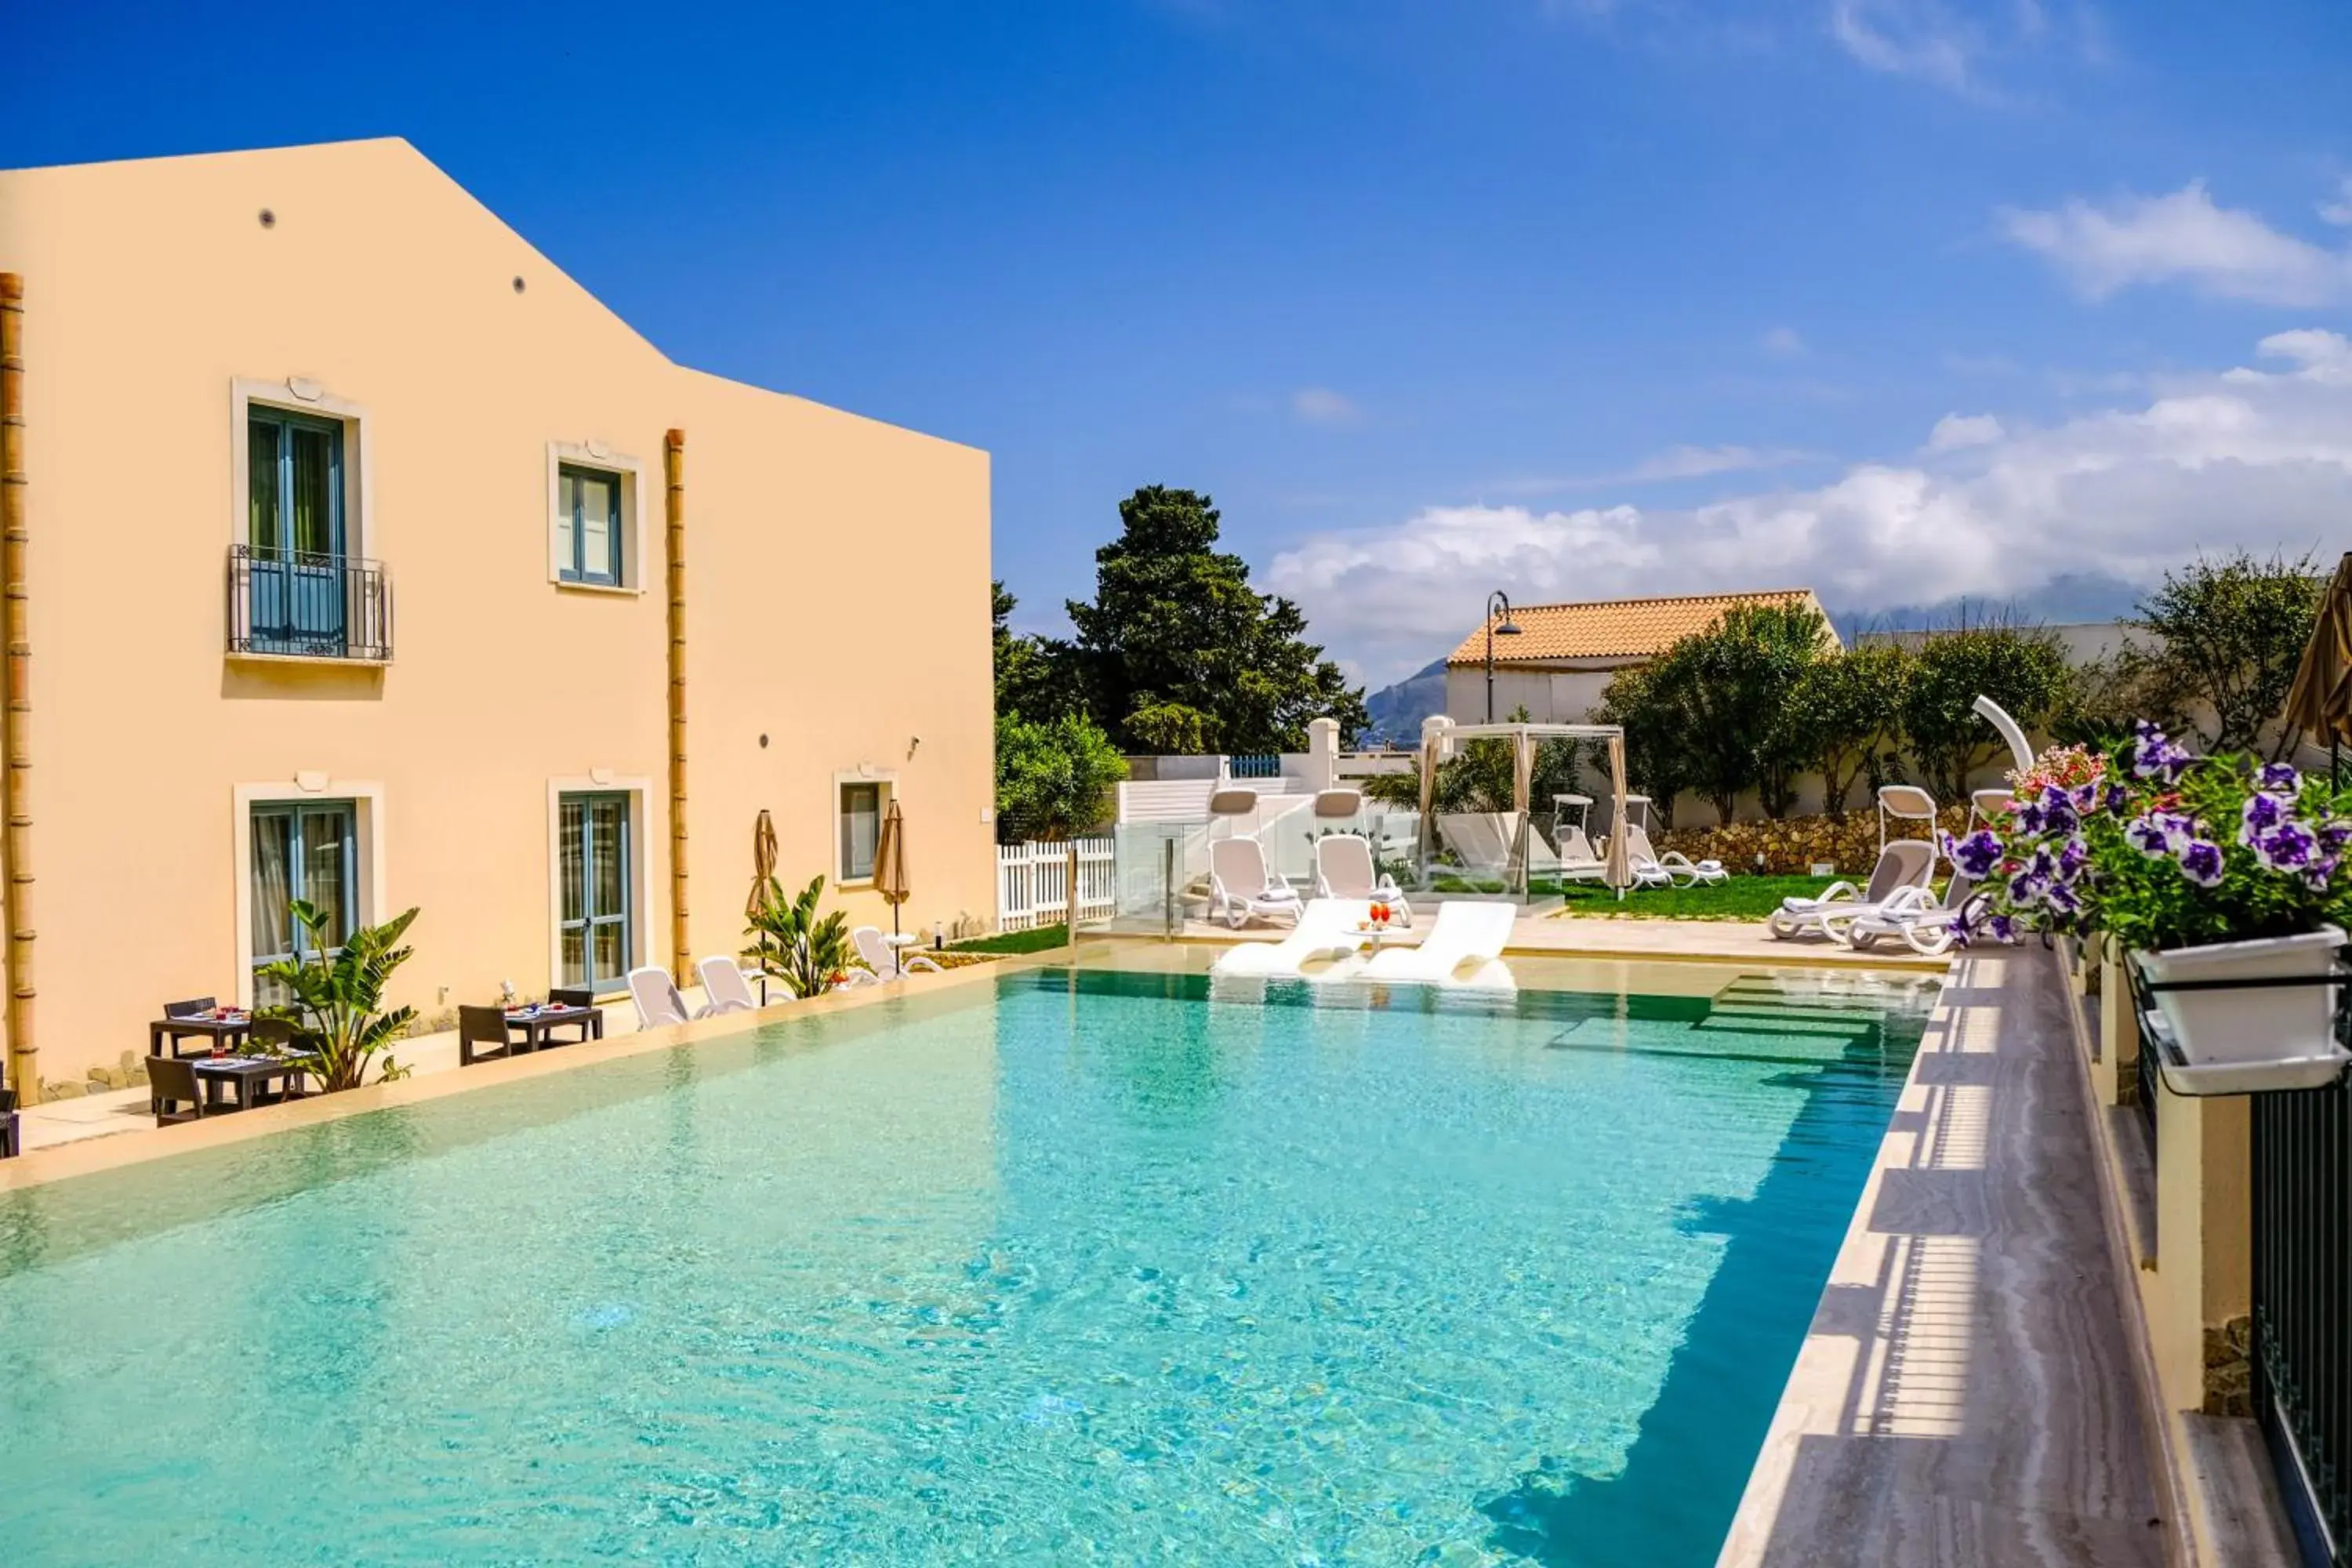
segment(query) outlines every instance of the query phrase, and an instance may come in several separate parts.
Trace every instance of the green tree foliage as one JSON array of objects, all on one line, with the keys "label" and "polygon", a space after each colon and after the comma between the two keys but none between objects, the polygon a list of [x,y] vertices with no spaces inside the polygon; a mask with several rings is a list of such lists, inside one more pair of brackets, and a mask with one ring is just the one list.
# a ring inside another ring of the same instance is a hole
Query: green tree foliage
[{"label": "green tree foliage", "polygon": [[1823,776],[1825,809],[1832,817],[1844,817],[1854,782],[1886,772],[1889,757],[1900,742],[1903,700],[1912,662],[1907,649],[1896,643],[1876,642],[1820,658],[1806,668],[1791,698],[1787,715],[1801,737],[1809,737],[1812,761]]},{"label": "green tree foliage", "polygon": [[1067,605],[1077,633],[1074,651],[1092,714],[1120,743],[1146,750],[1138,724],[1165,727],[1161,709],[1172,704],[1202,715],[1203,748],[1240,753],[1304,751],[1307,721],[1324,715],[1339,721],[1344,742],[1368,723],[1360,689],[1349,687],[1338,666],[1305,639],[1306,619],[1293,602],[1254,591],[1241,558],[1217,551],[1219,515],[1207,496],[1187,489],[1149,485],[1120,502],[1121,535],[1098,551],[1096,599]]},{"label": "green tree foliage", "polygon": [[1812,744],[1802,726],[1790,721],[1790,699],[1808,668],[1822,656],[1826,626],[1819,613],[1800,605],[1736,605],[1710,627],[1679,641],[1651,665],[1650,692],[1676,710],[1686,727],[1684,746],[1691,769],[1690,785],[1710,802],[1723,823],[1731,822],[1738,795],[1753,786],[1769,816],[1781,818],[1793,802],[1796,777],[1810,763]]},{"label": "green tree foliage", "polygon": [[[1442,814],[1470,812],[1507,812],[1514,809],[1514,745],[1507,740],[1489,738],[1461,742],[1454,755],[1440,764],[1433,797],[1433,810]],[[1530,809],[1549,810],[1554,795],[1575,791],[1580,752],[1576,740],[1558,737],[1538,742],[1531,761]],[[1361,782],[1366,797],[1406,810],[1418,810],[1420,795],[1420,762],[1416,756],[1407,772],[1372,775]],[[1507,717],[1510,722],[1528,722],[1529,711],[1521,705]]]},{"label": "green tree foliage", "polygon": [[2066,687],[2049,720],[2049,734],[2058,744],[2079,744],[2104,753],[2131,733],[2134,723],[2144,719],[2172,733],[2187,733],[2191,692],[2183,668],[2159,651],[2128,640],[2110,653],[2071,668]]},{"label": "green tree foliage", "polygon": [[1018,601],[999,580],[992,583],[992,647],[996,716],[1018,715],[1039,720],[1078,709],[1084,697],[1077,689],[1067,644],[1011,631],[1008,620]]},{"label": "green tree foliage", "polygon": [[1128,717],[1126,730],[1130,742],[1144,752],[1163,755],[1195,755],[1206,752],[1205,737],[1211,721],[1201,710],[1179,703],[1156,701],[1146,693]]},{"label": "green tree foliage", "polygon": [[415,907],[382,924],[359,927],[331,952],[333,937],[326,912],[299,898],[289,902],[290,918],[304,934],[308,952],[301,956],[264,965],[257,974],[285,990],[289,1001],[260,1009],[261,1016],[285,1020],[292,1026],[292,1047],[311,1058],[321,1090],[334,1092],[360,1087],[371,1061],[383,1053],[383,1079],[406,1076],[387,1052],[392,1041],[404,1036],[416,1014],[412,1006],[383,1011],[383,994],[392,974],[414,952],[398,942],[419,911]]},{"label": "green tree foliage", "polygon": [[1102,825],[1112,816],[1113,786],[1127,774],[1126,762],[1099,726],[1083,713],[1066,713],[1045,721],[1001,717],[996,731],[997,806],[1000,838],[1009,842],[1030,838],[1060,839],[1076,837]]},{"label": "green tree foliage", "polygon": [[1632,787],[1650,796],[1660,826],[1673,826],[1677,796],[1693,786],[1694,768],[1681,714],[1653,677],[1653,667],[1635,666],[1618,670],[1604,690],[1602,701],[1593,717],[1600,723],[1620,725],[1623,730],[1627,775]]},{"label": "green tree foliage", "polygon": [[820,873],[795,897],[787,897],[780,881],[772,876],[763,886],[746,932],[758,940],[740,954],[782,982],[794,997],[805,997],[824,992],[845,978],[853,960],[844,911],[819,912],[825,878]]},{"label": "green tree foliage", "polygon": [[[2209,750],[2233,751],[2257,749],[2264,728],[2282,711],[2326,587],[2309,553],[2291,562],[2276,555],[2265,562],[2242,550],[2219,558],[2200,557],[2183,569],[2167,572],[2162,585],[2141,602],[2133,622],[2161,640],[2161,658],[2190,696],[2210,706],[2217,720],[2212,732],[2205,737]],[[2274,756],[2292,749],[2293,736],[2282,736]]]},{"label": "green tree foliage", "polygon": [[1972,708],[1979,695],[1990,696],[2028,730],[2044,729],[2067,692],[2069,673],[2063,648],[2048,633],[1999,623],[1962,626],[1929,635],[1914,658],[1902,705],[1904,736],[1931,793],[1947,804],[1966,799],[1970,775],[2002,753],[2000,737]]}]

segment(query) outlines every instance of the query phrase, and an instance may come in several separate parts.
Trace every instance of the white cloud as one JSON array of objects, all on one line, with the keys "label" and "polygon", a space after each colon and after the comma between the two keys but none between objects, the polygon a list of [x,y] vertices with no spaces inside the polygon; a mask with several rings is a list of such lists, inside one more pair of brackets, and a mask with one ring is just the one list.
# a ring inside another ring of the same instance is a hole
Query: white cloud
[{"label": "white cloud", "polygon": [[1864,67],[1890,74],[1917,77],[1955,91],[1972,88],[1971,60],[1985,47],[1981,29],[1935,0],[1834,0],[1830,12],[1830,34],[1850,57]]},{"label": "white cloud", "polygon": [[1297,417],[1307,423],[1328,426],[1339,426],[1356,423],[1361,418],[1361,411],[1353,401],[1337,391],[1321,387],[1305,387],[1293,392],[1290,401],[1292,411]]},{"label": "white cloud", "polygon": [[2322,201],[2316,207],[2317,214],[2325,222],[2340,226],[2352,226],[2352,176],[2344,176],[2339,181],[2337,193],[2335,198]]},{"label": "white cloud", "polygon": [[1990,444],[2000,439],[2003,434],[2003,427],[1999,418],[1993,415],[1962,416],[1956,413],[1944,416],[1931,430],[1926,447],[1929,452],[1942,452]]},{"label": "white cloud", "polygon": [[1808,344],[1795,329],[1784,325],[1772,328],[1762,334],[1759,341],[1760,346],[1767,353],[1782,357],[1799,357],[1808,353]]},{"label": "white cloud", "polygon": [[1864,611],[1965,595],[2000,596],[2028,592],[2065,573],[2096,572],[2144,584],[2202,549],[2302,550],[2339,534],[2352,510],[2352,340],[2307,328],[2263,339],[2260,353],[2272,366],[2167,378],[2149,399],[2039,427],[2004,425],[1990,438],[1938,451],[1927,462],[1858,463],[1819,488],[1753,491],[1696,509],[1620,505],[1541,510],[1513,505],[1440,505],[1381,527],[1318,534],[1276,555],[1265,573],[1265,586],[1299,601],[1318,637],[1379,684],[1410,672],[1459,638],[1493,587],[1525,601],[1810,584],[1834,606]]},{"label": "white cloud", "polygon": [[1709,447],[1683,445],[1657,453],[1625,469],[1576,476],[1513,478],[1484,488],[1503,494],[1539,495],[1694,479],[1728,473],[1767,470],[1817,459],[1820,454],[1794,448],[1752,447],[1730,444]]},{"label": "white cloud", "polygon": [[2158,196],[2126,195],[2104,207],[2076,198],[2052,211],[2004,208],[1999,215],[2008,238],[2051,259],[2088,297],[2098,300],[2131,284],[2184,280],[2217,296],[2292,306],[2322,305],[2352,293],[2352,252],[2330,250],[2274,229],[2252,212],[2216,205],[2201,181],[2192,181],[2175,193]]}]

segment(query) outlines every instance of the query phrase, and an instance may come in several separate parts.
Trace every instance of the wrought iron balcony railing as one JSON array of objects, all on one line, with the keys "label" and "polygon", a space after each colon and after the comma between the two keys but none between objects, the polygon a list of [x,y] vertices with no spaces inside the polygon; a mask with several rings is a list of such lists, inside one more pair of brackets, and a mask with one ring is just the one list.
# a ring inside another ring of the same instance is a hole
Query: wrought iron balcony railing
[{"label": "wrought iron balcony railing", "polygon": [[239,543],[231,546],[227,563],[227,649],[230,654],[386,663],[393,658],[393,591],[388,572],[382,563],[348,556],[286,551]]}]

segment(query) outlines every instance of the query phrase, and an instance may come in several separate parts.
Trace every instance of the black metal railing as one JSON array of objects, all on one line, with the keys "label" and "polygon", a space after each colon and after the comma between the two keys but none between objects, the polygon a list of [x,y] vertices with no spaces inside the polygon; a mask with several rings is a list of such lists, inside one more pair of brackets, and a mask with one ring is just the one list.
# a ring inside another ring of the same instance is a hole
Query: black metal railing
[{"label": "black metal railing", "polygon": [[[2326,1088],[2251,1096],[2253,1266],[2252,1352],[2255,1407],[2307,1563],[2327,1568],[2352,1568],[2352,1085],[2341,1080]],[[2352,1016],[2338,1007],[2337,1038],[2352,1046]]]},{"label": "black metal railing", "polygon": [[2145,1127],[2151,1154],[2155,1152],[2158,1124],[2158,1098],[2161,1086],[2162,1047],[2147,1025],[2154,1005],[2137,964],[2126,956],[2122,967],[2128,984],[2119,1004],[2130,1009],[2129,1023],[2137,1047],[2135,1096]]},{"label": "black metal railing", "polygon": [[359,558],[232,544],[227,562],[227,648],[230,653],[385,662],[393,658],[393,593],[388,573],[381,563]]}]

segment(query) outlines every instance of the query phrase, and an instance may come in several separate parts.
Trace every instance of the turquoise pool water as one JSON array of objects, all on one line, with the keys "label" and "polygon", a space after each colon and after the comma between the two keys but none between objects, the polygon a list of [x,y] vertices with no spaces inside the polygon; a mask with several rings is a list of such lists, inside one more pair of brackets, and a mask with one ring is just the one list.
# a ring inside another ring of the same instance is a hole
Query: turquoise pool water
[{"label": "turquoise pool water", "polygon": [[1529,991],[1502,1016],[1391,1005],[1215,1001],[1200,979],[1046,970],[0,1196],[0,1525],[8,1563],[1055,1563],[1710,1564],[1902,1079],[1929,993],[1722,973],[1706,996]]}]

